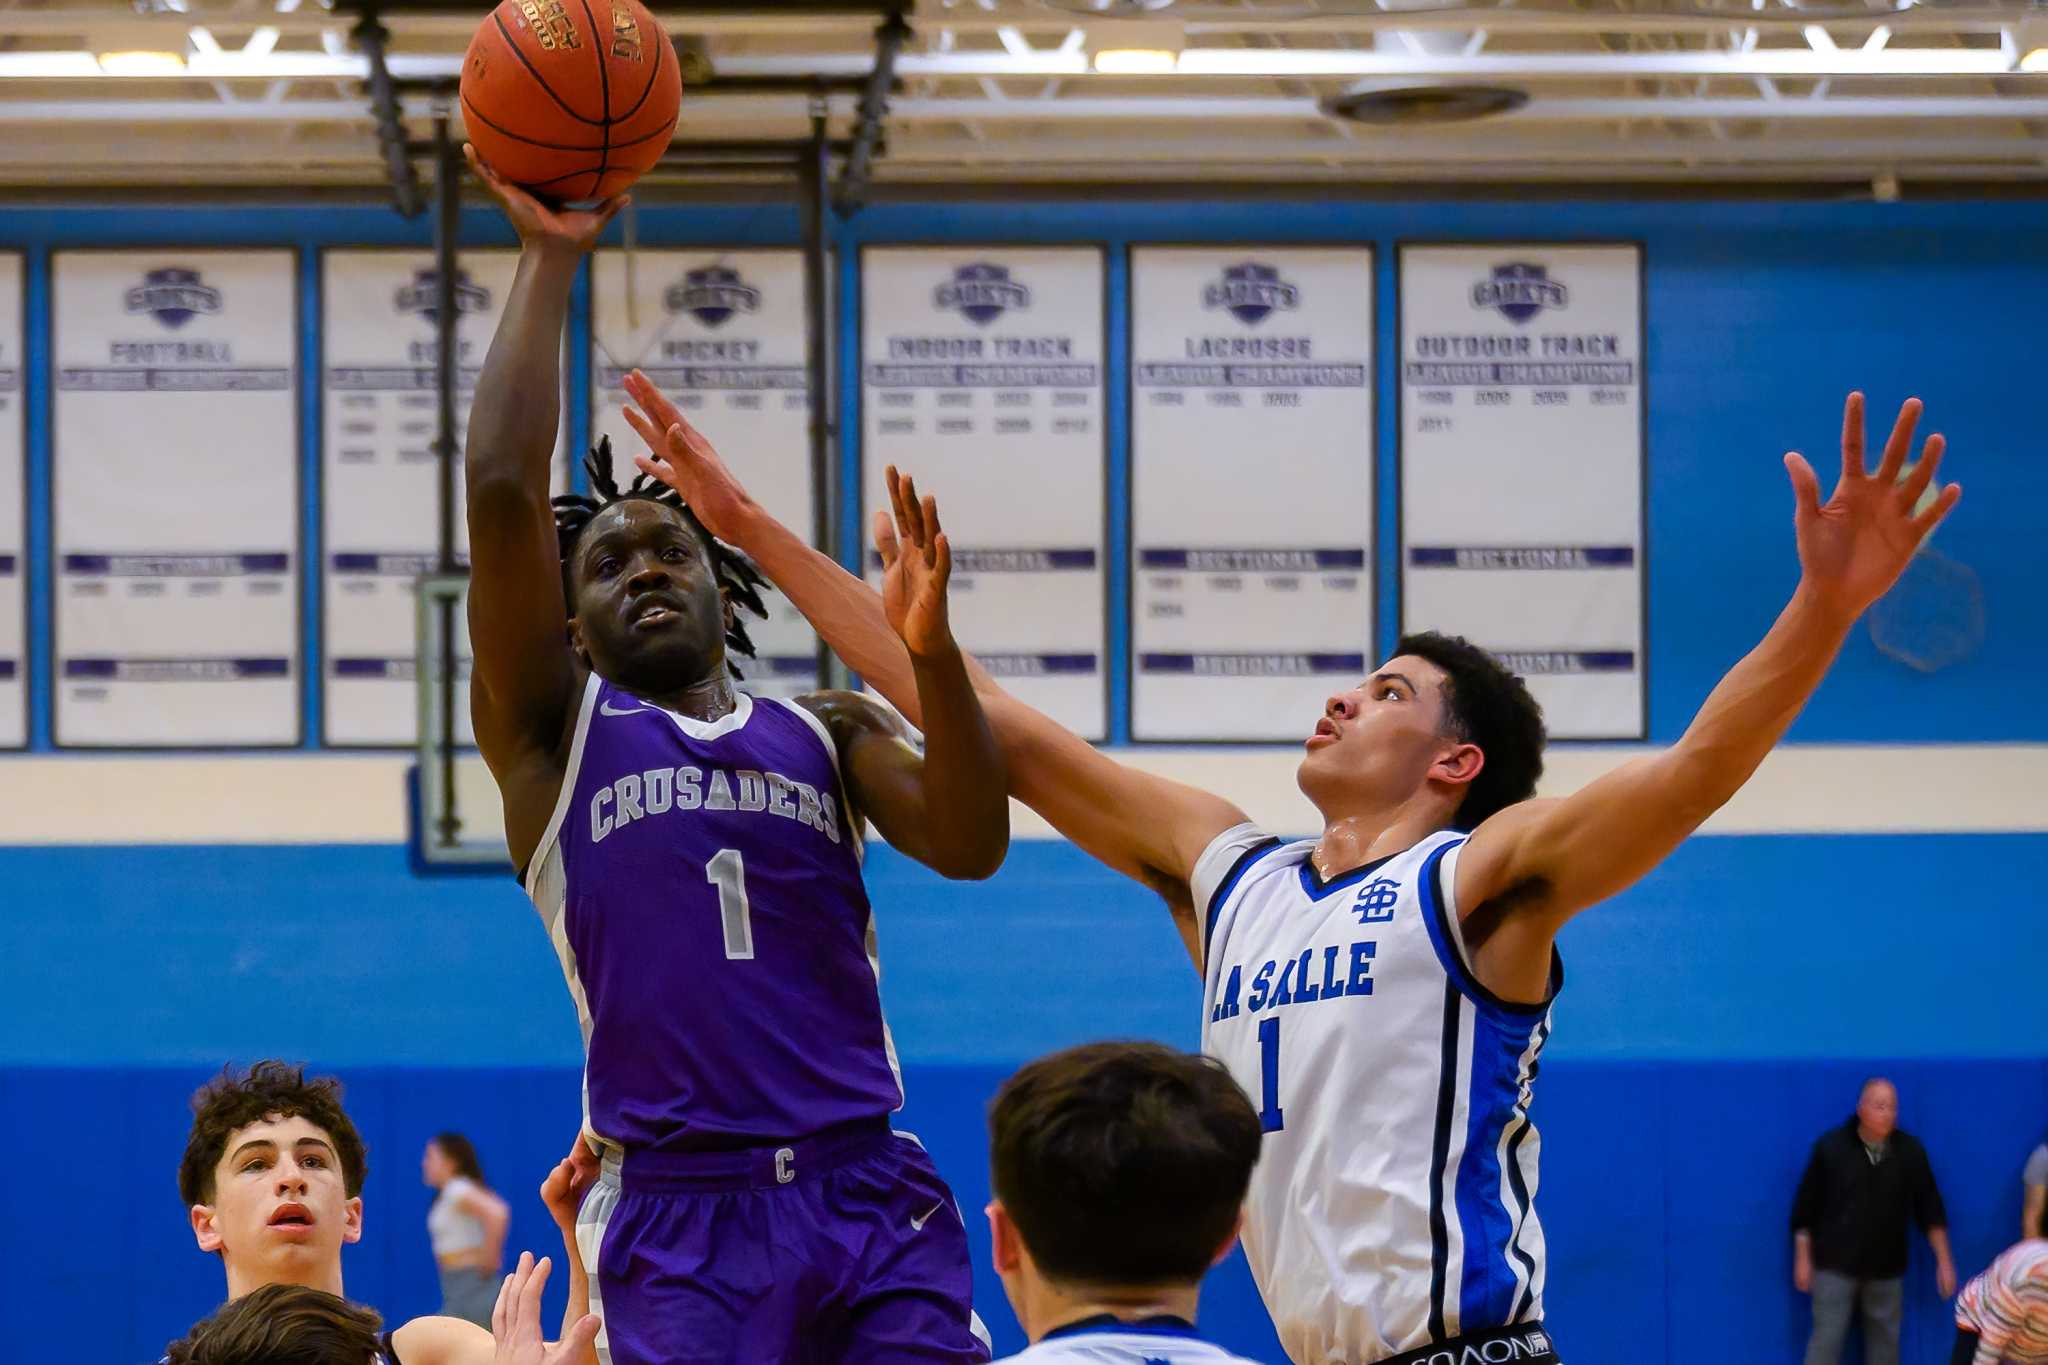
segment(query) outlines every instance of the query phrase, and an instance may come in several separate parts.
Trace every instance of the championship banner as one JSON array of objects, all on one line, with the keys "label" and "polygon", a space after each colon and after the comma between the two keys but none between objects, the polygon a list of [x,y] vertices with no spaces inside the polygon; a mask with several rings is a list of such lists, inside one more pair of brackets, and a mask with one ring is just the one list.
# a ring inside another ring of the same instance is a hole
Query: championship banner
[{"label": "championship banner", "polygon": [[1636,245],[1503,245],[1406,247],[1401,250],[1403,630],[1433,629],[1468,636],[1525,677],[1555,739],[1642,738],[1646,727],[1643,597],[1644,552],[1641,251]]},{"label": "championship banner", "polygon": [[20,253],[0,252],[0,748],[22,748],[27,738],[26,684],[27,680],[24,491],[25,374],[23,310],[24,261]]},{"label": "championship banner", "polygon": [[[1016,695],[1089,739],[1107,736],[1105,578],[1104,265],[1094,248],[868,248],[863,255],[863,535],[877,510],[889,507],[884,471],[892,463],[937,497],[953,554],[952,623],[961,643]],[[879,559],[869,550],[870,576],[879,578]]]},{"label": "championship banner", "polygon": [[1355,686],[1373,665],[1373,261],[1366,248],[1270,248],[1140,247],[1132,251],[1132,431],[1133,737],[1142,741],[1305,741],[1331,692]]},{"label": "championship banner", "polygon": [[[440,472],[433,445],[438,427],[437,274],[431,252],[346,248],[322,253],[323,435],[322,447],[324,741],[345,746],[403,746],[417,741],[415,580],[438,569]],[[516,272],[518,253],[505,249],[462,253],[455,288],[458,331],[455,536],[459,563],[468,563],[468,536],[460,468],[471,398]],[[458,613],[456,652],[460,677],[466,680],[470,657],[465,624]],[[457,740],[472,743],[466,683],[457,704]],[[558,438],[554,488],[565,488]]]},{"label": "championship banner", "polygon": [[[763,507],[806,540],[812,540],[815,498],[810,453],[804,258],[799,251],[606,250],[594,254],[592,270],[592,329],[593,437],[610,436],[620,485],[638,475],[631,458],[645,446],[622,416],[624,375],[641,369],[707,438]],[[756,658],[734,660],[746,691],[789,698],[820,686],[816,635],[787,598],[767,593],[768,620],[746,619]]]},{"label": "championship banner", "polygon": [[300,738],[298,318],[294,253],[288,250],[66,251],[53,257],[53,498],[54,502],[56,741],[65,746],[171,747],[292,745]]}]

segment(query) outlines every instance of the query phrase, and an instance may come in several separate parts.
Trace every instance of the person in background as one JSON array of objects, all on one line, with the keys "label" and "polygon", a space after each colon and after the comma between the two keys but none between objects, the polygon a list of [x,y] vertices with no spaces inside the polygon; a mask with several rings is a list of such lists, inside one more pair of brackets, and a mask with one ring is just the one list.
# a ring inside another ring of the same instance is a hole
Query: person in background
[{"label": "person in background", "polygon": [[1814,1325],[1805,1356],[1805,1365],[1837,1365],[1853,1311],[1861,1304],[1866,1365],[1898,1365],[1910,1220],[1922,1227],[1936,1259],[1938,1292],[1946,1299],[1955,1293],[1955,1274],[1946,1228],[1945,1210],[1923,1145],[1897,1126],[1898,1094],[1890,1081],[1873,1077],[1863,1085],[1855,1115],[1817,1140],[1796,1194],[1792,1217],[1796,1287],[1813,1298]]},{"label": "person in background", "polygon": [[1198,1336],[1194,1323],[1202,1278],[1237,1243],[1245,1198],[1263,1136],[1256,1109],[1219,1062],[1156,1044],[1111,1042],[1080,1046],[1047,1056],[1022,1068],[1001,1087],[990,1110],[993,1199],[988,1206],[995,1268],[1031,1346],[1012,1360],[1040,1365],[1248,1365]]},{"label": "person in background", "polygon": [[1956,1302],[1957,1337],[1950,1365],[2048,1365],[2048,1240],[2028,1238],[2008,1249],[1963,1289]]},{"label": "person in background", "polygon": [[2028,1157],[2023,1172],[2023,1202],[2021,1226],[2022,1240],[2048,1237],[2048,1221],[2044,1221],[2044,1212],[2048,1212],[2048,1138],[2038,1143]]},{"label": "person in background", "polygon": [[458,1318],[488,1328],[501,1285],[499,1277],[510,1214],[508,1204],[487,1185],[474,1145],[461,1133],[441,1132],[428,1142],[422,1160],[423,1183],[439,1192],[428,1216],[428,1228],[442,1288],[440,1315]]}]

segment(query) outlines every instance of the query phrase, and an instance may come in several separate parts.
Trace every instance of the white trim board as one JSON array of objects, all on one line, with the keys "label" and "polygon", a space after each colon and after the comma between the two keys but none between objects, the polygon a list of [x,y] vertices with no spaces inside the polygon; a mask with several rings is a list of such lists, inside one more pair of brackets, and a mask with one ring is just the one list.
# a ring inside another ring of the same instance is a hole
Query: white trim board
[{"label": "white trim board", "polygon": [[[298,754],[137,756],[27,755],[0,758],[0,845],[99,844],[400,844],[406,841],[405,755]],[[1752,782],[1704,828],[1707,834],[2048,832],[2048,743],[1965,745],[1795,745],[1777,750]],[[1134,766],[1230,795],[1259,823],[1280,833],[1310,832],[1317,822],[1292,780],[1299,755],[1292,748],[1119,750],[1118,757]],[[1556,745],[1548,753],[1544,794],[1565,794],[1618,764],[1656,750],[1647,746]],[[1017,806],[1012,830],[1019,840],[1057,837],[1038,817]],[[485,777],[464,806],[472,819],[494,815]]]}]

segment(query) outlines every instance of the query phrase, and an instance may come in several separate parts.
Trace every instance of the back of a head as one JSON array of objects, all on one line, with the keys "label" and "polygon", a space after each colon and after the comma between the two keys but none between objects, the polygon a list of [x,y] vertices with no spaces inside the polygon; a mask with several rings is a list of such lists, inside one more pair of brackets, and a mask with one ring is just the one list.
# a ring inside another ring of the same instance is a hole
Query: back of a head
[{"label": "back of a head", "polygon": [[1468,786],[1455,817],[1457,827],[1470,830],[1500,810],[1532,797],[1542,772],[1546,732],[1541,709],[1522,680],[1490,654],[1461,637],[1431,631],[1403,636],[1394,653],[1423,658],[1444,672],[1446,722],[1459,739],[1478,746],[1484,756],[1483,768]]},{"label": "back of a head", "polygon": [[381,1357],[381,1318],[375,1311],[317,1289],[291,1285],[268,1285],[228,1303],[168,1348],[164,1365],[368,1365]]},{"label": "back of a head", "polygon": [[1067,1050],[1030,1063],[1009,1079],[997,1094],[990,1115],[993,1187],[1040,1272],[1051,1281],[1077,1286],[1145,1286],[1197,1283],[1233,1235],[1263,1136],[1256,1110],[1220,1063],[1151,1043],[1097,1043]]}]

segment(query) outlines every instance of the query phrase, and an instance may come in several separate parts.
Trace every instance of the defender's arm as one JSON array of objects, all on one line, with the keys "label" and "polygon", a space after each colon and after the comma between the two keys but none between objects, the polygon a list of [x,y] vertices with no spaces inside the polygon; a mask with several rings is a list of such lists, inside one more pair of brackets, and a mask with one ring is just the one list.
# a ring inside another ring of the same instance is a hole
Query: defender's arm
[{"label": "defender's arm", "polygon": [[1551,934],[1571,915],[1630,886],[1658,864],[1747,781],[1812,695],[1860,614],[1897,579],[1914,551],[1961,495],[1951,483],[1921,511],[1915,509],[1937,470],[1944,443],[1939,435],[1928,438],[1922,459],[1903,481],[1899,479],[1921,406],[1916,399],[1904,405],[1875,476],[1864,469],[1862,395],[1852,393],[1845,408],[1842,478],[1824,506],[1813,471],[1797,453],[1785,457],[1796,492],[1795,524],[1803,580],[1766,638],[1717,685],[1679,742],[1659,755],[1630,762],[1567,798],[1524,802],[1481,823],[1459,860],[1455,892],[1463,914],[1502,897],[1518,912],[1502,926],[1524,985],[1547,970]]},{"label": "defender's arm", "polygon": [[[1161,893],[1173,908],[1199,962],[1188,882],[1197,860],[1217,834],[1247,820],[1233,804],[1212,794],[1117,763],[1055,721],[1011,697],[968,658],[967,667],[1005,761],[1010,792],[1092,856]],[[769,516],[732,475],[710,444],[642,376],[634,375],[627,388],[642,411],[627,410],[629,419],[659,457],[636,456],[640,468],[679,490],[715,534],[744,550],[808,618],[830,646],[879,693],[916,722],[924,716],[911,657],[890,627],[882,599],[873,589]],[[876,541],[888,563],[900,558],[897,525],[889,513],[877,514]],[[924,508],[910,483],[891,478],[906,510]],[[915,539],[906,524],[903,540]]]}]

